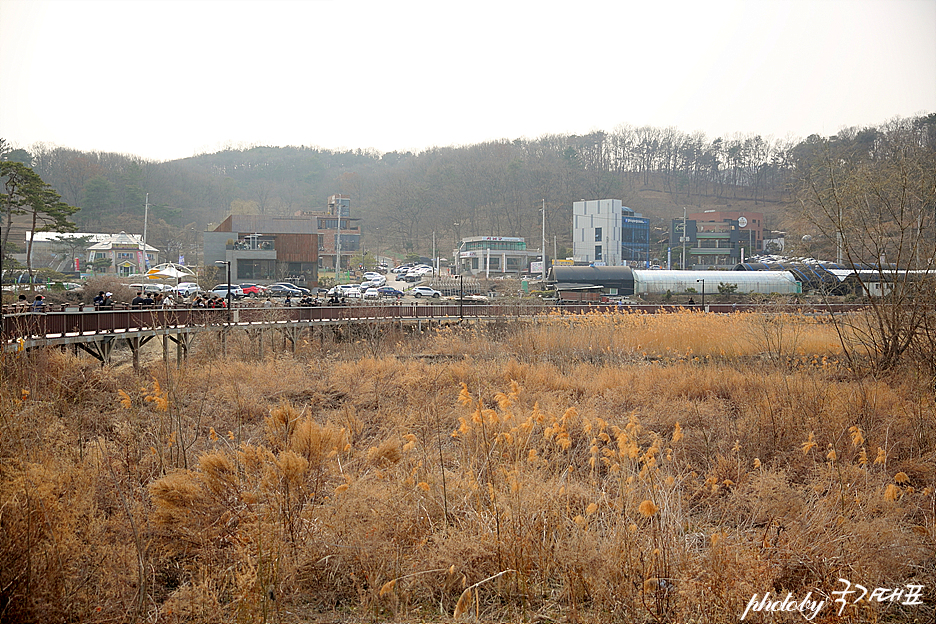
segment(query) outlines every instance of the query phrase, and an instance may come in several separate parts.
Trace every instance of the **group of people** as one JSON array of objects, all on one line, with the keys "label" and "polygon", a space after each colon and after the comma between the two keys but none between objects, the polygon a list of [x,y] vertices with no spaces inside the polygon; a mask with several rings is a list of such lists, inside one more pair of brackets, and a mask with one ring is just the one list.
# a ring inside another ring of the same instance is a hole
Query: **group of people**
[{"label": "group of people", "polygon": [[16,311],[24,312],[28,311],[37,312],[42,312],[45,308],[44,297],[40,295],[36,295],[32,303],[28,302],[26,295],[20,294],[15,306]]},{"label": "group of people", "polygon": [[[286,307],[291,307],[295,306],[304,307],[309,307],[319,305],[321,301],[316,297],[312,297],[311,295],[307,295],[298,300],[298,303],[294,303],[291,297],[288,295],[284,298],[283,305]],[[264,304],[264,307],[273,307],[273,302],[269,297]]]},{"label": "group of people", "polygon": [[225,299],[216,294],[208,294],[204,295],[196,295],[194,299],[191,302],[191,306],[197,308],[226,308],[227,304]]},{"label": "group of people", "polygon": [[131,301],[131,308],[135,309],[159,307],[172,307],[175,303],[170,293],[157,293],[153,294],[146,292],[137,292],[135,297]]},{"label": "group of people", "polygon": [[100,292],[93,298],[92,302],[96,309],[112,309],[113,303],[113,292],[98,291]]},{"label": "group of people", "polygon": [[[129,304],[132,309],[154,308],[161,307],[174,307],[177,303],[171,293],[151,293],[138,291]],[[308,295],[296,301],[287,295],[283,301],[283,307],[309,307],[326,304],[339,305],[345,302],[344,298],[333,295],[327,299],[321,299]],[[195,308],[226,308],[227,304],[224,298],[216,294],[195,295],[190,301],[179,299],[178,304],[187,304]],[[23,312],[27,311],[40,312],[45,310],[44,296],[36,295],[32,302],[28,301],[26,295],[20,294],[16,305],[16,309]],[[92,300],[95,310],[113,310],[115,303],[113,293],[101,290]],[[272,298],[267,298],[262,305],[266,308],[275,307]]]}]

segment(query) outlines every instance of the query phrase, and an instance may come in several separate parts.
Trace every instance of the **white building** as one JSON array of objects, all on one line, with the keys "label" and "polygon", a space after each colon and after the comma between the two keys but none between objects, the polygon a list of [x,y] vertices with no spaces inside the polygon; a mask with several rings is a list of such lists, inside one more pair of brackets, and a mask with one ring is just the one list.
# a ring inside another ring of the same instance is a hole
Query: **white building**
[{"label": "white building", "polygon": [[622,204],[621,200],[613,199],[584,200],[573,203],[573,259],[578,264],[586,264],[598,266],[620,266],[624,265],[645,266],[649,264],[650,247],[649,242],[649,220]]},{"label": "white building", "polygon": [[462,239],[455,253],[457,274],[466,275],[499,275],[508,274],[519,275],[528,271],[532,260],[542,258],[542,250],[528,250],[523,237],[477,236]]},{"label": "white building", "polygon": [[92,265],[95,260],[107,259],[111,261],[110,265],[94,272],[107,273],[114,273],[122,277],[138,274],[146,273],[148,269],[158,263],[158,249],[148,244],[144,244],[140,236],[120,232],[119,234],[108,234],[106,239],[91,245],[87,250],[87,262]]}]

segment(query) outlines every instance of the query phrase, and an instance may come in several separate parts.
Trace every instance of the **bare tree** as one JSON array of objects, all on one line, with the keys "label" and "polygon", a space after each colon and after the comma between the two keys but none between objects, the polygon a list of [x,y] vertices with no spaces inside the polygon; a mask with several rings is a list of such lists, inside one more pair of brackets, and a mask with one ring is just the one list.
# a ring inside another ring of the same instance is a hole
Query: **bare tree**
[{"label": "bare tree", "polygon": [[856,316],[839,316],[836,320],[847,356],[855,368],[867,366],[874,370],[889,370],[901,364],[909,352],[921,353],[932,362],[936,357],[932,350],[933,322],[936,299],[936,214],[936,118],[896,120],[881,128],[843,134],[814,144],[813,157],[799,180],[798,197],[807,220],[826,237],[836,242],[841,257],[852,269],[858,295],[866,296],[867,312]]}]

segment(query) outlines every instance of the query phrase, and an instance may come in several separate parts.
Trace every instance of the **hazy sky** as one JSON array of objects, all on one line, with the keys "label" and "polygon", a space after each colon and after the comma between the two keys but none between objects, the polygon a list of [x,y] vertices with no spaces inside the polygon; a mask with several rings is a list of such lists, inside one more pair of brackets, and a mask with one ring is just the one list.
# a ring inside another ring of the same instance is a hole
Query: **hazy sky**
[{"label": "hazy sky", "polygon": [[614,129],[618,125],[673,127],[710,136],[755,133],[779,138],[834,134],[844,126],[880,124],[894,117],[936,112],[936,0],[756,0],[497,2],[147,0],[0,0],[0,136],[23,148],[39,142],[80,149],[119,152],[162,161],[233,146],[260,144],[419,151],[427,147]]}]

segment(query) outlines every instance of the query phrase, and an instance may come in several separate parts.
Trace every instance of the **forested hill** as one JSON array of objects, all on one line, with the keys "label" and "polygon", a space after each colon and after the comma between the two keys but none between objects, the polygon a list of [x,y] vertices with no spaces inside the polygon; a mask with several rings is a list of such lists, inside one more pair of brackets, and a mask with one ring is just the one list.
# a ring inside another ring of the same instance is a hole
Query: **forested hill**
[{"label": "forested hill", "polygon": [[[365,231],[382,240],[377,244],[400,251],[428,251],[433,234],[448,247],[457,236],[486,235],[523,236],[537,242],[541,234],[541,208],[545,199],[548,240],[556,236],[560,246],[569,245],[572,202],[581,199],[618,198],[662,227],[682,210],[726,206],[766,212],[768,227],[790,227],[785,207],[796,171],[803,169],[819,150],[832,146],[870,154],[887,127],[842,130],[837,136],[789,140],[740,135],[710,139],[700,133],[687,134],[673,128],[623,127],[611,132],[594,132],[585,136],[557,135],[463,146],[431,148],[419,153],[336,151],[311,147],[256,147],[234,149],[168,162],[153,162],[126,155],[81,152],[66,148],[38,145],[29,150],[35,170],[62,195],[64,201],[83,208],[76,216],[80,231],[141,231],[147,192],[150,206],[149,242],[164,250],[185,249],[206,225],[220,222],[230,213],[290,214],[304,210],[322,210],[330,194],[341,193],[352,196],[352,216],[361,218]],[[899,122],[936,127],[936,114]]]}]

